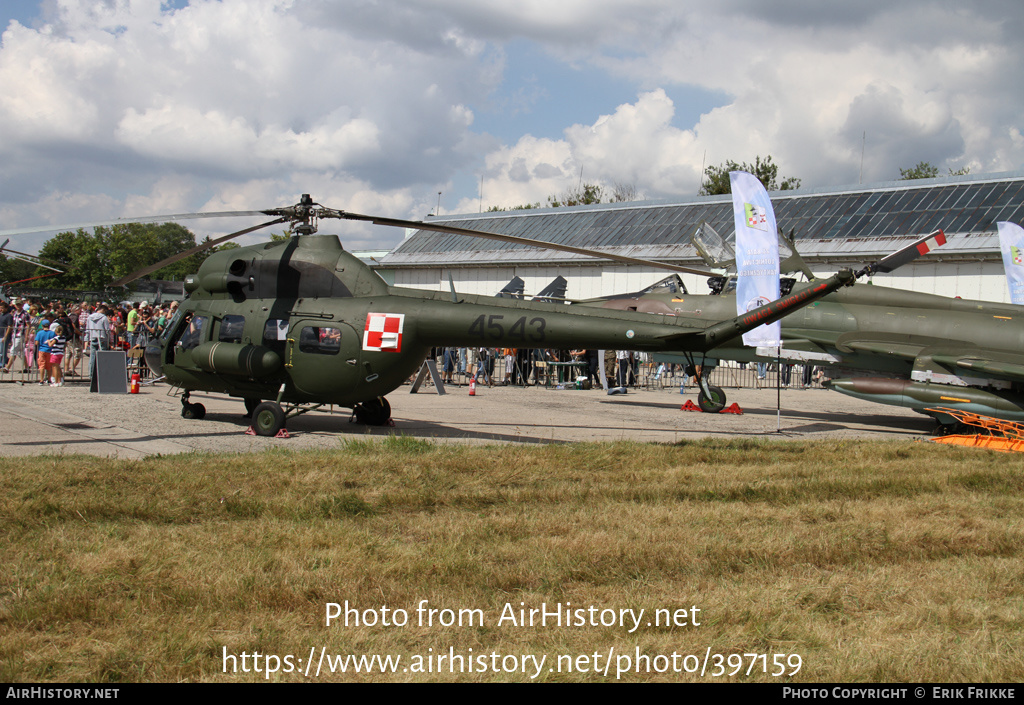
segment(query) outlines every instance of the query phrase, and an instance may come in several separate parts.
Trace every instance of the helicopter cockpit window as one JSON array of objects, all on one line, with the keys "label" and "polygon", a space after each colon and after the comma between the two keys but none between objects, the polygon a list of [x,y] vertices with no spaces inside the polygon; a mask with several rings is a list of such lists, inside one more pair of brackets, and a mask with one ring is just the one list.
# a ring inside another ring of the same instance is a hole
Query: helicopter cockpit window
[{"label": "helicopter cockpit window", "polygon": [[222,342],[241,343],[245,320],[244,316],[234,315],[225,315],[221,322],[218,340]]},{"label": "helicopter cockpit window", "polygon": [[331,327],[303,327],[299,339],[299,350],[304,353],[321,354],[337,354],[340,350],[341,331],[337,328]]},{"label": "helicopter cockpit window", "polygon": [[173,332],[177,330],[179,322],[184,314],[184,310],[179,308],[166,324],[160,337],[165,340],[171,336]]},{"label": "helicopter cockpit window", "polygon": [[208,319],[206,316],[194,316],[188,323],[178,343],[184,350],[189,350],[195,348],[202,342],[203,334],[203,330]]}]

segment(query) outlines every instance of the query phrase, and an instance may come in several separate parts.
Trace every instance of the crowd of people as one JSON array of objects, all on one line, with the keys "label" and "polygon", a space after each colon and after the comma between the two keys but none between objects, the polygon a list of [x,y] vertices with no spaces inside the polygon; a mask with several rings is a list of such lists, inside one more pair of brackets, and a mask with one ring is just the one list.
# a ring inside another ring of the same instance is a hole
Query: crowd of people
[{"label": "crowd of people", "polygon": [[[655,362],[651,353],[623,351],[485,348],[434,348],[431,355],[441,368],[443,383],[459,385],[474,378],[478,384],[493,385],[497,384],[521,386],[584,382],[588,387],[615,387],[634,387],[654,384],[661,387],[678,387],[681,392],[697,384],[697,377],[704,375],[715,385],[715,375],[728,375],[730,385],[757,387],[775,386],[775,375],[786,388],[791,385],[792,364],[757,363],[748,367],[747,363],[723,363],[719,365],[690,365]],[[810,365],[796,365],[799,369],[800,388],[820,387],[824,379],[824,369]],[[604,357],[604,382],[601,378],[601,353]],[[767,379],[769,370],[773,372],[772,380]]]},{"label": "crowd of people", "polygon": [[[431,354],[441,365],[443,382],[447,384],[460,384],[462,380],[475,379],[478,384],[527,386],[557,382],[575,382],[585,378],[591,386],[603,386],[601,378],[601,350],[578,350],[491,348],[436,348]],[[641,365],[651,364],[650,355],[628,351],[604,351],[606,377],[612,386],[636,385],[639,378]],[[560,366],[565,368],[561,374],[555,371]]]},{"label": "crowd of people", "polygon": [[68,377],[92,373],[84,365],[85,357],[89,358],[91,366],[95,364],[96,350],[128,350],[134,347],[145,347],[149,340],[160,335],[177,308],[176,302],[160,306],[149,305],[146,301],[119,304],[34,300],[14,298],[10,303],[0,302],[0,374],[12,375],[19,371],[23,378],[30,375],[41,385],[62,386]]}]

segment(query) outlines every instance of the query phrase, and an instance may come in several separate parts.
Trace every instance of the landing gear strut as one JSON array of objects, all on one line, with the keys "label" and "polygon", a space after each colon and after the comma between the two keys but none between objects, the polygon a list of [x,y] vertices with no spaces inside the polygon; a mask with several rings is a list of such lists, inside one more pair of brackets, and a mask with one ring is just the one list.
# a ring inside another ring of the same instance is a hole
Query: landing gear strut
[{"label": "landing gear strut", "polygon": [[[699,375],[697,376],[696,381],[699,391],[697,403],[703,413],[720,413],[726,406],[726,395],[723,389],[708,383],[709,370],[706,358],[702,358]],[[686,358],[689,364],[687,374],[697,374],[697,366],[694,357],[688,352]],[[711,366],[712,369],[718,362],[714,362]]]}]

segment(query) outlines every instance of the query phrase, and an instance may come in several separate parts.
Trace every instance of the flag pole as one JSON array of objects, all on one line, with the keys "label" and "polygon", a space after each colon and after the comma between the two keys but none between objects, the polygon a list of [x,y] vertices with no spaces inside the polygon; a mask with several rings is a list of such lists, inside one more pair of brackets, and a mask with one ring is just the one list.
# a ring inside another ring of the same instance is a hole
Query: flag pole
[{"label": "flag pole", "polygon": [[777,347],[777,428],[777,433],[781,433],[781,347]]}]

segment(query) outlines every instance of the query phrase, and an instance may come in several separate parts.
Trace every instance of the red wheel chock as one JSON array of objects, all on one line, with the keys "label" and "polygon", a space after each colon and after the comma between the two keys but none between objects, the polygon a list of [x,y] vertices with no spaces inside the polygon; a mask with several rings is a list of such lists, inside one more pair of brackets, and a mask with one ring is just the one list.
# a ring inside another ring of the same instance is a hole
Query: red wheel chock
[{"label": "red wheel chock", "polygon": [[[724,413],[740,415],[744,413],[742,409],[737,403],[733,403],[733,404],[717,413]],[[692,402],[692,400],[687,400],[680,408],[681,411],[690,411],[703,412],[703,410],[697,405]]]},{"label": "red wheel chock", "polygon": [[[291,437],[287,430],[288,429],[283,428],[273,437],[278,438],[289,438]],[[253,427],[251,426],[244,431],[245,435],[250,435],[254,436],[257,435]]]}]

